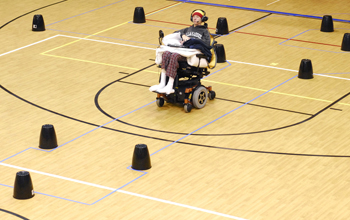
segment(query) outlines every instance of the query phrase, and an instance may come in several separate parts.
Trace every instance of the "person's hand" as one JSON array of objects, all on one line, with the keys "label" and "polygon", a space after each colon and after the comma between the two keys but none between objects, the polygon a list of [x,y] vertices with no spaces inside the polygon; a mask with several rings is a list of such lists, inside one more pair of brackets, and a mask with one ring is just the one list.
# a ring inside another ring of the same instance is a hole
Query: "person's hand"
[{"label": "person's hand", "polygon": [[191,38],[185,35],[182,35],[183,42],[184,42],[190,39]]}]

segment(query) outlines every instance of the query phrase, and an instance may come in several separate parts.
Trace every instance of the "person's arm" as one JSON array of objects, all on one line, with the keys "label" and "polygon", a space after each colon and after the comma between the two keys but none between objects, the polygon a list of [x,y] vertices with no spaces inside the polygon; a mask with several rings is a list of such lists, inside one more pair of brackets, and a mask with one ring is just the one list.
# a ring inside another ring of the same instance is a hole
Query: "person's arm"
[{"label": "person's arm", "polygon": [[209,31],[205,31],[203,35],[202,40],[207,46],[210,46],[210,35]]},{"label": "person's arm", "polygon": [[175,32],[175,33],[178,32],[180,33],[180,37],[181,36],[183,40],[186,40],[182,37],[185,37],[183,36],[188,37],[184,34],[186,33],[188,28],[186,28],[176,31]]}]

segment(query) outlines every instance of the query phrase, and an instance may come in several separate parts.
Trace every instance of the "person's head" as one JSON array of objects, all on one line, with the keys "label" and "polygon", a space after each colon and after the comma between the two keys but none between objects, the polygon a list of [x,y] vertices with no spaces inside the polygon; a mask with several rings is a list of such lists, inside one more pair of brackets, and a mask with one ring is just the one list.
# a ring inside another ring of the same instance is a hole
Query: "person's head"
[{"label": "person's head", "polygon": [[191,13],[191,20],[195,26],[200,25],[201,25],[201,23],[206,21],[209,19],[206,17],[206,13],[203,10],[199,9],[195,10]]}]

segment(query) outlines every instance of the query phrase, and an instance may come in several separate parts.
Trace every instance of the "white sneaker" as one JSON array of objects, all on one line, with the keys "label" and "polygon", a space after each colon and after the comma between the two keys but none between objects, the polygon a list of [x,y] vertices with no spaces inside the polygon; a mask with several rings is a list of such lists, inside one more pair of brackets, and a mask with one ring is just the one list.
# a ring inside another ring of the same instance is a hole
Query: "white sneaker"
[{"label": "white sneaker", "polygon": [[174,93],[175,92],[174,89],[170,88],[172,87],[167,87],[167,86],[163,88],[157,90],[158,93],[164,93],[168,95]]},{"label": "white sneaker", "polygon": [[158,84],[160,85],[155,85],[150,87],[149,90],[152,92],[154,92],[165,87],[166,86],[162,85]]}]

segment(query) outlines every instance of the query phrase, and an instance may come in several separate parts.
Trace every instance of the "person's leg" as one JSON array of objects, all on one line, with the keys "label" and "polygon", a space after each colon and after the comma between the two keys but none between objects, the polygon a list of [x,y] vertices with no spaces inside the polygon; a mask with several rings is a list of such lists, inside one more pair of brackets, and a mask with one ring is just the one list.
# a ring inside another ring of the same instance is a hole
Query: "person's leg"
[{"label": "person's leg", "polygon": [[174,93],[173,85],[175,77],[176,77],[177,73],[177,69],[179,68],[179,64],[178,62],[182,57],[181,55],[177,53],[172,53],[174,54],[171,54],[170,60],[166,70],[166,74],[169,78],[167,85],[163,88],[156,90],[160,93],[164,93],[169,94]]},{"label": "person's leg", "polygon": [[161,72],[160,81],[161,82],[157,85],[152,86],[148,89],[153,92],[158,90],[164,88],[166,83],[166,72],[165,70],[169,64],[170,59],[171,55],[172,54],[168,51],[165,51],[162,55]]},{"label": "person's leg", "polygon": [[158,85],[154,85],[149,88],[149,90],[153,92],[159,90],[157,89],[161,89],[165,87],[166,83],[166,73],[165,69],[161,69],[160,83]]}]

